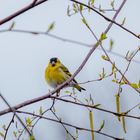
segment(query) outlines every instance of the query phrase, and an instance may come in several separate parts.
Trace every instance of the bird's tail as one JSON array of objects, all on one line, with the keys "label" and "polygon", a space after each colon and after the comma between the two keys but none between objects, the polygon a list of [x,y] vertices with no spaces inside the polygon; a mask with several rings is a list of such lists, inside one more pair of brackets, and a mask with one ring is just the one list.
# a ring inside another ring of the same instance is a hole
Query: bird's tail
[{"label": "bird's tail", "polygon": [[81,92],[83,90],[87,90],[85,89],[82,87],[81,87],[77,84],[73,86],[77,89],[77,90]]}]

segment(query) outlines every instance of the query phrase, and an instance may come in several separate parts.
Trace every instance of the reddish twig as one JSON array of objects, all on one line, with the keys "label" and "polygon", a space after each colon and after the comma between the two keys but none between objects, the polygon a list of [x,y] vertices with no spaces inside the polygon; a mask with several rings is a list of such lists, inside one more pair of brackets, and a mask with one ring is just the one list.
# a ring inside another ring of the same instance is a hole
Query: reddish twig
[{"label": "reddish twig", "polygon": [[[18,16],[31,9],[49,0],[41,0],[38,2],[36,2],[36,0],[34,0],[34,2],[31,4],[30,4],[16,12],[1,20],[0,21],[0,25],[4,24],[5,23]],[[35,1],[35,4],[34,3]]]}]

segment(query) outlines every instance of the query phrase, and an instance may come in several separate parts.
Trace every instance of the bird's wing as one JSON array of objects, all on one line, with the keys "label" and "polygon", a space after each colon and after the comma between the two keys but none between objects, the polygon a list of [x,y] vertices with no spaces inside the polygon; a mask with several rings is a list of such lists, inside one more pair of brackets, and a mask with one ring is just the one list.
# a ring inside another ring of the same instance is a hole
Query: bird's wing
[{"label": "bird's wing", "polygon": [[[72,75],[67,68],[63,65],[60,66],[60,67],[63,71],[65,73],[69,76],[71,77]],[[72,80],[76,83],[78,82],[74,79]]]}]

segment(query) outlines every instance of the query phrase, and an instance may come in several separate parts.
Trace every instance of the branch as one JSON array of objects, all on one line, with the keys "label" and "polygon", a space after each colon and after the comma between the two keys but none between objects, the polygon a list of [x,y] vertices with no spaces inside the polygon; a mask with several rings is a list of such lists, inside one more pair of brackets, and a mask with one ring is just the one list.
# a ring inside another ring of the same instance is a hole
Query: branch
[{"label": "branch", "polygon": [[[107,21],[113,23],[118,26],[124,30],[128,32],[137,38],[140,39],[139,35],[137,35],[128,29],[124,27],[120,24],[116,22],[116,21],[109,18],[105,16],[93,8],[89,6],[88,5],[83,3],[76,0],[69,0],[71,1],[84,6],[85,7],[89,8],[90,9],[102,17]],[[127,0],[123,1],[125,4],[126,1]],[[122,6],[123,6],[123,5],[122,4]],[[120,6],[120,8],[121,8],[121,7]],[[118,11],[118,10],[117,9],[117,11]]]},{"label": "branch", "polygon": [[[70,43],[79,45],[88,47],[89,48],[90,48],[94,45],[92,45],[82,42],[70,39],[58,36],[47,32],[35,31],[28,30],[14,29],[9,29],[11,30],[7,29],[2,29],[4,30],[0,30],[0,33],[9,32],[23,33],[28,34],[38,35],[42,35],[49,36],[50,37],[61,41]],[[106,49],[107,52],[111,54],[122,58],[124,59],[126,58],[122,55],[116,52],[111,51]],[[140,64],[140,61],[133,59],[132,61],[136,63]],[[102,49],[98,48],[96,49],[100,50]]]},{"label": "branch", "polygon": [[[126,114],[128,113],[121,113],[121,114],[108,110],[101,108],[97,108],[95,104],[95,106],[91,105],[87,105],[85,104],[72,101],[64,99],[49,95],[47,98],[50,98],[59,100],[64,102],[71,103],[73,104],[82,106],[91,108],[101,111],[112,114],[116,116],[123,116],[136,119],[140,120],[140,117],[129,115]],[[13,109],[17,110],[28,105],[32,104],[31,100],[27,100],[29,101],[26,101],[20,104],[16,105],[10,108],[15,108]],[[0,111],[0,116],[4,115],[8,113],[13,112],[9,109],[9,108],[2,111]],[[29,104],[26,103],[29,102]],[[129,113],[131,111],[130,109]],[[37,99],[39,98],[34,98]]]},{"label": "branch", "polygon": [[[107,57],[108,61],[112,64],[113,67],[113,64],[116,69],[121,75],[125,80],[129,86],[133,88],[133,89],[139,93],[140,93],[140,90],[131,86],[131,84],[121,71],[121,70],[118,69],[111,60],[109,56],[104,48],[100,42],[99,46],[100,44],[101,48]],[[121,10],[124,5],[126,1],[127,0],[124,0],[119,8],[116,12],[112,19],[114,21]],[[86,26],[92,34],[96,40],[97,42],[99,40],[94,33],[88,24],[87,22],[86,25]],[[109,31],[113,24],[113,23],[112,21],[106,29],[104,33],[105,33],[105,34]],[[83,19],[85,19],[85,18],[82,13],[81,11],[80,13]],[[139,50],[138,48],[138,50],[137,53]]]},{"label": "branch", "polygon": [[[112,114],[116,116],[123,116],[131,118],[140,120],[140,117],[129,115],[126,114],[128,113],[119,113],[121,114],[112,111],[101,108],[96,107],[96,105],[89,105],[85,104],[72,101],[60,98],[54,96],[50,96],[50,98],[52,98],[65,102],[70,103],[81,106],[87,107],[98,110],[104,112]],[[130,109],[127,111],[125,112],[129,112],[133,109],[139,105],[140,105],[140,103],[138,104],[134,107],[131,109]]]},{"label": "branch", "polygon": [[[54,94],[61,89],[70,83],[74,78],[82,69],[92,54],[96,49],[101,42],[100,41],[99,39],[96,44],[92,47],[87,55],[79,67],[72,76],[68,79],[62,84],[55,89],[51,92],[46,95],[36,98],[29,100],[26,101],[18,105],[13,107],[15,110],[24,106],[26,106],[30,104],[32,104],[39,101],[43,100],[50,97],[50,96]],[[11,110],[9,109],[7,109],[2,111],[1,110],[0,115],[3,115],[9,112],[11,112]],[[115,17],[117,16],[120,11],[122,7],[123,4],[124,6],[124,0],[120,7],[118,11],[116,12]],[[105,31],[105,33],[107,33],[111,27],[113,23],[110,23]]]},{"label": "branch", "polygon": [[13,114],[12,118],[7,127],[6,130],[4,137],[4,140],[6,140],[6,139],[8,132],[9,129],[11,125],[14,121],[15,114],[14,116]]},{"label": "branch", "polygon": [[73,140],[76,140],[74,137],[67,129],[60,118],[57,116],[55,112],[51,109],[51,111],[52,113],[61,124],[62,125],[66,132],[67,133],[70,135]]},{"label": "branch", "polygon": [[[13,116],[17,116],[16,117],[22,125],[26,130],[30,137],[31,135],[32,137],[32,134],[28,128],[26,126],[19,116],[16,114],[16,112],[15,108],[12,108],[8,102],[0,92],[0,96],[5,103],[13,113],[15,115]],[[10,127],[10,126],[9,125],[9,127]]]},{"label": "branch", "polygon": [[4,24],[5,23],[18,16],[31,9],[49,0],[42,0],[38,2],[36,1],[38,0],[34,0],[34,2],[28,5],[20,10],[16,12],[1,20],[0,21],[0,25]]},{"label": "branch", "polygon": [[[18,113],[22,113],[34,116],[47,120],[51,121],[65,125],[70,126],[68,127],[72,127],[76,129],[81,131],[85,131],[92,132],[92,130],[85,128],[74,125],[64,122],[60,120],[56,120],[51,118],[45,117],[41,115],[39,115],[32,113],[24,111],[15,111]],[[118,138],[110,135],[102,132],[100,131],[94,130],[94,132],[102,135],[106,136],[115,140],[124,140],[122,138]]]}]

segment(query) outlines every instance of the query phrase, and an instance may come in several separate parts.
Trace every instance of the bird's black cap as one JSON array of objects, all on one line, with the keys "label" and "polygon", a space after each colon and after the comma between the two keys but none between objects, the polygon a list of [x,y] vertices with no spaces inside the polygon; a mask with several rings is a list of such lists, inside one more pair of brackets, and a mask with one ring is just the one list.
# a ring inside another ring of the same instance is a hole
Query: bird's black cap
[{"label": "bird's black cap", "polygon": [[57,57],[54,57],[50,59],[50,63],[55,62],[57,62]]}]

